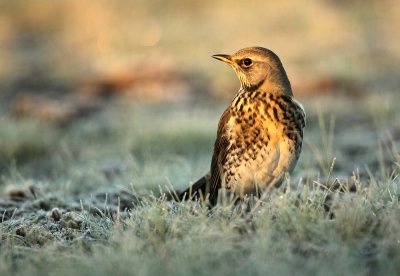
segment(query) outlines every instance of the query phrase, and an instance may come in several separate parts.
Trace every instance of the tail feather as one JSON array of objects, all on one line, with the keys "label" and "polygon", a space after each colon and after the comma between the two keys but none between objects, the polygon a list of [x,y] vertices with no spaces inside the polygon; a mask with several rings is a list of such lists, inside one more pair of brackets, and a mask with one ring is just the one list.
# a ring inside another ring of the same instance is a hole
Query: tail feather
[{"label": "tail feather", "polygon": [[180,193],[178,197],[180,201],[185,200],[191,199],[197,197],[204,196],[206,195],[207,187],[207,182],[208,184],[207,178],[208,177],[204,176],[198,180],[192,185],[188,188],[182,192]]},{"label": "tail feather", "polygon": [[192,185],[181,193],[179,194],[178,199],[179,201],[188,200],[199,199],[203,199],[208,200],[209,204],[211,207],[216,205],[217,203],[218,197],[218,193],[216,192],[212,193],[210,190],[211,175],[210,172],[204,176],[197,181]]}]

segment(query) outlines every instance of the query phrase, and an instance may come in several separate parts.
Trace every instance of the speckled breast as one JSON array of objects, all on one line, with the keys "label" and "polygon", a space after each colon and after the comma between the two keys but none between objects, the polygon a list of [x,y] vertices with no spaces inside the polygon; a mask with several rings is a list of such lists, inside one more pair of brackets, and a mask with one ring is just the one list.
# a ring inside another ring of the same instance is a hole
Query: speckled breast
[{"label": "speckled breast", "polygon": [[[288,100],[264,93],[259,95],[259,97],[253,97],[239,94],[237,98],[232,102],[231,109],[233,115],[228,122],[228,140],[230,141],[226,157],[223,163],[222,186],[227,189],[231,189],[241,196],[248,194],[259,195],[266,187],[278,185],[283,179],[285,173],[291,171],[295,166],[301,149],[302,135],[302,124],[296,121],[301,114],[297,114],[298,110],[292,106]],[[294,110],[286,110],[292,108]]]}]

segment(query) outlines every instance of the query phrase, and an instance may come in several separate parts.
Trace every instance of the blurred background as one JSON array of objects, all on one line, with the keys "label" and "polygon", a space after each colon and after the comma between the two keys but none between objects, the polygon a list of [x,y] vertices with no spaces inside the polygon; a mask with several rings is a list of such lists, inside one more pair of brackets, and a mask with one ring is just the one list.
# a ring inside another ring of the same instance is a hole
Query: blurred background
[{"label": "blurred background", "polygon": [[[393,99],[398,99],[398,88],[400,84],[400,42],[398,28],[400,24],[400,7],[396,0],[310,0],[306,2],[284,0],[278,1],[176,1],[141,0],[129,1],[47,1],[43,0],[24,1],[2,0],[0,5],[0,169],[3,184],[29,179],[34,182],[56,182],[79,189],[117,182],[156,186],[167,182],[182,187],[208,170],[218,118],[238,89],[239,83],[231,69],[209,56],[219,53],[232,53],[247,46],[262,46],[273,50],[279,55],[287,71],[297,98],[305,104],[310,119],[309,132],[320,127],[326,118],[327,139],[314,138],[331,151],[324,162],[330,163],[335,154],[329,139],[329,121],[335,113],[355,115],[348,108],[357,108],[367,114],[354,118],[336,116],[335,124],[352,125],[363,121],[367,129],[382,125],[384,115],[392,118],[389,128],[395,142],[400,132]],[[344,147],[347,157],[342,159],[343,169],[349,164],[354,164],[344,175],[350,174],[355,166],[370,162],[366,152],[377,145],[374,134],[366,135],[359,129],[350,135],[361,135],[360,140],[351,142],[352,154]],[[303,162],[300,168],[313,167],[314,161]],[[309,144],[317,144],[309,134]],[[318,120],[318,114],[328,114],[322,119]],[[317,156],[315,148],[309,156]]]}]

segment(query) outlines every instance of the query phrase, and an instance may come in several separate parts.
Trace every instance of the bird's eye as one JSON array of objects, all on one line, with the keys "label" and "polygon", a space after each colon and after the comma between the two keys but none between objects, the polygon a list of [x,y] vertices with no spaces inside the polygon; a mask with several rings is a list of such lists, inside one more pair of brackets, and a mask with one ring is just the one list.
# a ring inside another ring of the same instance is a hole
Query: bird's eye
[{"label": "bird's eye", "polygon": [[243,61],[243,65],[246,67],[248,67],[252,65],[252,60],[249,58],[245,58]]}]

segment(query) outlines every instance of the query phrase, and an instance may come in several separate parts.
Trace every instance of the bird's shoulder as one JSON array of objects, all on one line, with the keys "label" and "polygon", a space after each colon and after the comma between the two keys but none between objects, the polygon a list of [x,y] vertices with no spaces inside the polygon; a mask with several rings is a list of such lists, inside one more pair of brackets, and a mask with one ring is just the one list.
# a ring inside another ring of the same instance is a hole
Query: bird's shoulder
[{"label": "bird's shoulder", "polygon": [[230,108],[230,106],[226,108],[221,117],[218,124],[218,128],[217,132],[218,136],[223,134],[224,131],[226,131],[227,125],[229,121],[229,120],[232,116],[231,106]]}]

